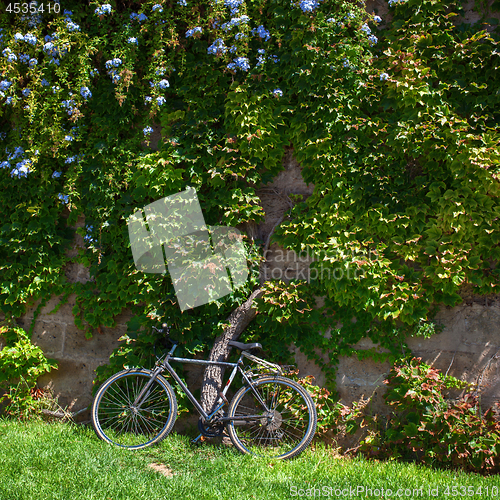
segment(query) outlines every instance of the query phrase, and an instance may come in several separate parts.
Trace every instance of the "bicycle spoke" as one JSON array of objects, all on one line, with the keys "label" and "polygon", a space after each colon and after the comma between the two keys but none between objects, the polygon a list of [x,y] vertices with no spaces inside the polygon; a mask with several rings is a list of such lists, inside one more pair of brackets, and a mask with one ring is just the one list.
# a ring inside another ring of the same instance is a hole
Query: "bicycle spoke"
[{"label": "bicycle spoke", "polygon": [[[235,446],[242,451],[268,457],[286,458],[300,453],[309,443],[313,436],[316,424],[316,417],[314,404],[307,393],[293,382],[281,377],[256,380],[254,387],[248,387],[238,393],[230,408],[230,417],[240,417],[244,419],[245,415],[262,415],[259,419],[255,418],[243,425],[236,425],[232,421],[228,426],[229,435]],[[254,391],[258,393],[267,408],[263,408]]]},{"label": "bicycle spoke", "polygon": [[170,430],[175,419],[171,416],[176,414],[175,394],[165,381],[161,382],[157,379],[152,383],[142,398],[141,406],[134,407],[133,403],[151,378],[148,372],[142,371],[124,373],[104,386],[92,415],[94,427],[99,436],[115,444],[126,447],[143,447],[159,439]]}]

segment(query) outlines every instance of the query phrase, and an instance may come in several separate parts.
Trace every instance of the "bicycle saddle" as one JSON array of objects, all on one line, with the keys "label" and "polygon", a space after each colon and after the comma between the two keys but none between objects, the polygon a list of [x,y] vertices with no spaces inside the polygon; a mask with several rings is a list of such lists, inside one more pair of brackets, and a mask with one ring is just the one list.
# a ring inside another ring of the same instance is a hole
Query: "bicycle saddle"
[{"label": "bicycle saddle", "polygon": [[240,350],[241,351],[245,351],[253,349],[258,349],[262,350],[262,345],[259,343],[254,343],[246,344],[234,341],[230,341],[229,340],[228,345],[236,348]]}]

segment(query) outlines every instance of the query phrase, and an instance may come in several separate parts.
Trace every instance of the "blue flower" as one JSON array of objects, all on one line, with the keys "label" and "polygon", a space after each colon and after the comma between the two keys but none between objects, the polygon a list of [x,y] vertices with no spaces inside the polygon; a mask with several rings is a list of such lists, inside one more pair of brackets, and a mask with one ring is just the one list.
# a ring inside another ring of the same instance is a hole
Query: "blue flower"
[{"label": "blue flower", "polygon": [[148,126],[144,128],[143,131],[144,136],[150,135],[153,131],[152,127]]},{"label": "blue flower", "polygon": [[61,176],[61,172],[57,171],[54,171],[52,175],[52,178],[59,178]]},{"label": "blue flower", "polygon": [[31,91],[29,88],[26,88],[22,90],[22,93],[24,97],[28,97]]},{"label": "blue flower", "polygon": [[47,35],[44,37],[45,41],[46,42],[50,42],[54,39],[49,35]]},{"label": "blue flower", "polygon": [[248,35],[246,33],[242,33],[240,32],[235,35],[235,40],[244,39],[248,38]]},{"label": "blue flower", "polygon": [[95,68],[89,72],[90,76],[93,77],[97,75],[99,75],[99,71]]},{"label": "blue flower", "polygon": [[67,164],[70,164],[76,161],[76,156],[70,156],[72,157],[68,157],[65,159],[65,163]]},{"label": "blue flower", "polygon": [[261,25],[252,30],[252,34],[257,34],[258,36],[266,41],[270,39],[270,35],[269,31],[264,28],[265,27]]},{"label": "blue flower", "polygon": [[185,0],[178,0],[178,2],[177,3],[182,6],[185,7],[187,6],[187,1]]},{"label": "blue flower", "polygon": [[151,102],[152,101],[152,97],[148,96],[146,96],[145,99],[145,104],[147,104]]},{"label": "blue flower", "polygon": [[233,15],[237,14],[240,6],[243,0],[224,0],[224,4],[225,6],[230,8],[231,15]]},{"label": "blue flower", "polygon": [[378,38],[374,35],[373,34],[368,37],[368,41],[369,40],[371,46],[375,45],[378,41]]},{"label": "blue flower", "polygon": [[371,35],[371,30],[367,24],[363,24],[362,28],[361,26],[361,31],[362,31],[369,35],[370,33]]},{"label": "blue flower", "polygon": [[53,58],[48,62],[51,64],[53,64],[59,66],[60,64],[60,63],[59,59]]},{"label": "blue flower", "polygon": [[67,204],[69,200],[69,196],[68,195],[58,194],[58,198],[63,204]]},{"label": "blue flower", "polygon": [[50,84],[49,80],[48,82],[44,77],[41,81],[42,86],[49,86]]},{"label": "blue flower", "polygon": [[244,15],[238,18],[233,18],[227,23],[222,24],[221,27],[224,31],[227,31],[238,25],[241,23],[245,24],[249,22],[250,20],[249,16]]},{"label": "blue flower", "polygon": [[137,19],[140,22],[147,20],[147,16],[145,14],[141,13],[142,14],[133,13],[131,14],[130,15],[130,19],[133,20]]},{"label": "blue flower", "polygon": [[88,243],[93,243],[96,241],[93,237],[92,239],[93,226],[91,225],[87,225],[86,228],[86,234],[84,237],[84,241],[86,241]]},{"label": "blue flower", "polygon": [[22,63],[27,64],[28,64],[30,57],[29,55],[25,54],[19,54],[19,59]]},{"label": "blue flower", "polygon": [[19,178],[23,177],[27,177],[27,174],[31,171],[29,167],[31,163],[31,161],[27,159],[24,159],[16,164],[16,167],[11,171],[11,175],[12,177],[16,176]]},{"label": "blue flower", "polygon": [[275,55],[271,55],[267,58],[273,61],[274,63],[278,63],[279,62],[279,58]]},{"label": "blue flower", "polygon": [[86,100],[92,97],[92,94],[88,87],[83,86],[80,90],[80,93],[85,100]]},{"label": "blue flower", "polygon": [[32,45],[36,45],[37,40],[36,36],[30,33],[29,33],[24,36],[24,41]]},{"label": "blue flower", "polygon": [[16,33],[14,36],[14,40],[17,41],[23,41],[25,40],[24,36],[20,33]]},{"label": "blue flower", "polygon": [[161,13],[162,11],[163,13],[163,9],[161,5],[159,4],[155,4],[152,8],[152,10],[153,12],[157,10]]},{"label": "blue flower", "polygon": [[386,81],[389,77],[390,76],[386,73],[381,73],[380,76],[380,81]]},{"label": "blue flower", "polygon": [[213,43],[207,50],[208,54],[220,55],[218,54],[221,53],[223,54],[226,53],[227,49],[228,48],[224,45],[224,41],[222,39],[218,38]]},{"label": "blue flower", "polygon": [[191,29],[186,32],[186,38],[193,36],[196,32],[202,33],[202,28],[200,27],[196,27],[192,29]]},{"label": "blue flower", "polygon": [[73,14],[73,12],[65,9],[63,12],[63,16],[64,15],[68,17],[72,16]]},{"label": "blue flower", "polygon": [[138,39],[135,37],[129,37],[127,41],[130,44],[134,44],[138,45]]},{"label": "blue flower", "polygon": [[80,26],[75,23],[71,21],[67,23],[67,27],[70,32],[80,31]]},{"label": "blue flower", "polygon": [[12,105],[13,97],[7,97],[6,100],[6,104],[10,105],[11,103]]},{"label": "blue flower", "polygon": [[114,58],[114,59],[106,61],[105,65],[107,69],[109,69],[113,67],[119,67],[122,63],[121,59],[118,58]]},{"label": "blue flower", "polygon": [[53,41],[47,41],[43,46],[43,51],[51,55],[53,55],[53,51],[56,50],[57,52],[57,50],[52,42]]},{"label": "blue flower", "polygon": [[155,74],[161,76],[165,74],[165,70],[164,68],[160,68],[156,70]]},{"label": "blue flower", "polygon": [[167,100],[163,97],[161,96],[156,99],[158,106],[159,106],[163,105],[166,101]]},{"label": "blue flower", "polygon": [[110,14],[112,10],[112,8],[110,4],[105,4],[95,9],[95,14],[96,14],[100,16],[107,14]]},{"label": "blue flower", "polygon": [[6,80],[2,80],[4,81],[0,81],[0,90],[2,90],[3,91],[8,89],[12,84],[13,83]]},{"label": "blue flower", "polygon": [[305,13],[310,12],[312,11],[319,6],[319,1],[317,0],[302,0],[299,5],[299,6],[302,10]]},{"label": "blue flower", "polygon": [[275,89],[273,92],[274,96],[276,97],[280,97],[284,94],[283,93],[280,89]]},{"label": "blue flower", "polygon": [[36,58],[33,58],[29,60],[29,67],[31,68],[35,67],[38,63],[38,62]]},{"label": "blue flower", "polygon": [[70,135],[66,135],[64,138],[65,141],[71,142],[75,139]]},{"label": "blue flower", "polygon": [[52,86],[53,94],[55,94],[59,89],[60,91],[60,87],[58,86]]},{"label": "blue flower", "polygon": [[157,86],[162,89],[168,88],[170,86],[168,80],[164,79],[159,82],[158,82]]},{"label": "blue flower", "polygon": [[6,153],[8,153],[8,160],[13,160],[22,157],[24,154],[24,149],[20,146],[17,147],[15,147],[14,152],[14,153],[9,154],[7,148],[6,149]]},{"label": "blue flower", "polygon": [[17,56],[13,53],[12,53],[11,49],[7,47],[7,48],[4,49],[2,53],[4,57],[7,57],[8,62],[13,62],[17,61]]},{"label": "blue flower", "polygon": [[237,50],[237,46],[236,45],[232,45],[229,49],[229,52],[234,54],[234,52],[235,54]]},{"label": "blue flower", "polygon": [[377,23],[381,23],[382,22],[382,18],[376,15],[375,17],[374,15],[373,21]]},{"label": "blue flower", "polygon": [[0,163],[0,168],[9,168],[10,170],[11,166],[10,163],[7,161],[2,161],[4,162]]},{"label": "blue flower", "polygon": [[76,110],[75,106],[74,108],[74,104],[75,104],[73,100],[63,100],[61,104],[61,106],[66,108],[68,115],[71,116]]},{"label": "blue flower", "polygon": [[258,54],[265,54],[265,49],[260,48],[260,49],[257,50]]},{"label": "blue flower", "polygon": [[233,60],[234,62],[227,65],[228,69],[232,69],[233,70],[237,69],[241,69],[244,71],[248,71],[250,68],[249,62],[248,58],[243,57],[239,57]]}]

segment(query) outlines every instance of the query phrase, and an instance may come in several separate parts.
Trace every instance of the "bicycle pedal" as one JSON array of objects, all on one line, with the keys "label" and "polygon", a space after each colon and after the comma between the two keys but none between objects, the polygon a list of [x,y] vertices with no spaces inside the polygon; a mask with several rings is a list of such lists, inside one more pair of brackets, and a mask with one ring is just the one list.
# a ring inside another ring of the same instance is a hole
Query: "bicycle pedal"
[{"label": "bicycle pedal", "polygon": [[190,441],[191,444],[196,445],[201,445],[204,440],[204,436],[201,434],[198,435],[198,436]]}]

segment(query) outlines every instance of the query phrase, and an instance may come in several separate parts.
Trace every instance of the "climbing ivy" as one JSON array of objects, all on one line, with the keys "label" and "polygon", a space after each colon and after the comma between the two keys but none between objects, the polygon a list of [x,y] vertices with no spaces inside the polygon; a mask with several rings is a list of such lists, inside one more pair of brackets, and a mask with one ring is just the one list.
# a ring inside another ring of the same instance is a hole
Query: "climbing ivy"
[{"label": "climbing ivy", "polygon": [[[290,147],[302,166],[305,181],[316,186],[310,198],[292,197],[294,205],[274,236],[286,248],[314,256],[308,280],[268,282],[256,319],[245,336],[258,339],[284,361],[291,341],[320,363],[319,351],[330,352],[325,369],[332,380],[337,356],[356,353],[353,344],[366,335],[382,347],[367,352],[377,359],[404,353],[406,335],[433,332],[429,323],[435,306],[458,304],[460,287],[469,284],[480,294],[495,292],[498,282],[499,231],[498,176],[498,37],[479,26],[453,25],[461,3],[436,0],[390,1],[390,19],[383,20],[349,1],[286,0],[156,1],[112,1],[108,4],[67,2],[48,13],[46,4],[31,2],[33,13],[1,13],[0,150],[0,309],[9,319],[19,318],[30,304],[39,304],[34,317],[52,296],[76,296],[75,322],[89,336],[104,327],[114,327],[116,316],[127,308],[137,313],[126,343],[113,357],[116,366],[142,361],[152,348],[131,349],[149,325],[168,318],[183,335],[188,352],[205,348],[223,329],[225,317],[258,286],[258,268],[265,242],[253,239],[248,228],[264,219],[257,190],[281,172],[284,152]],[[224,298],[181,314],[169,276],[142,274],[135,269],[125,222],[130,215],[153,201],[189,187],[196,188],[207,224],[239,227],[245,235],[251,273],[247,284]],[[71,264],[88,265],[90,281],[71,283],[65,274]],[[69,251],[80,215],[86,224],[76,231],[84,240],[77,254]],[[161,126],[161,139],[155,149],[151,134]]]}]

